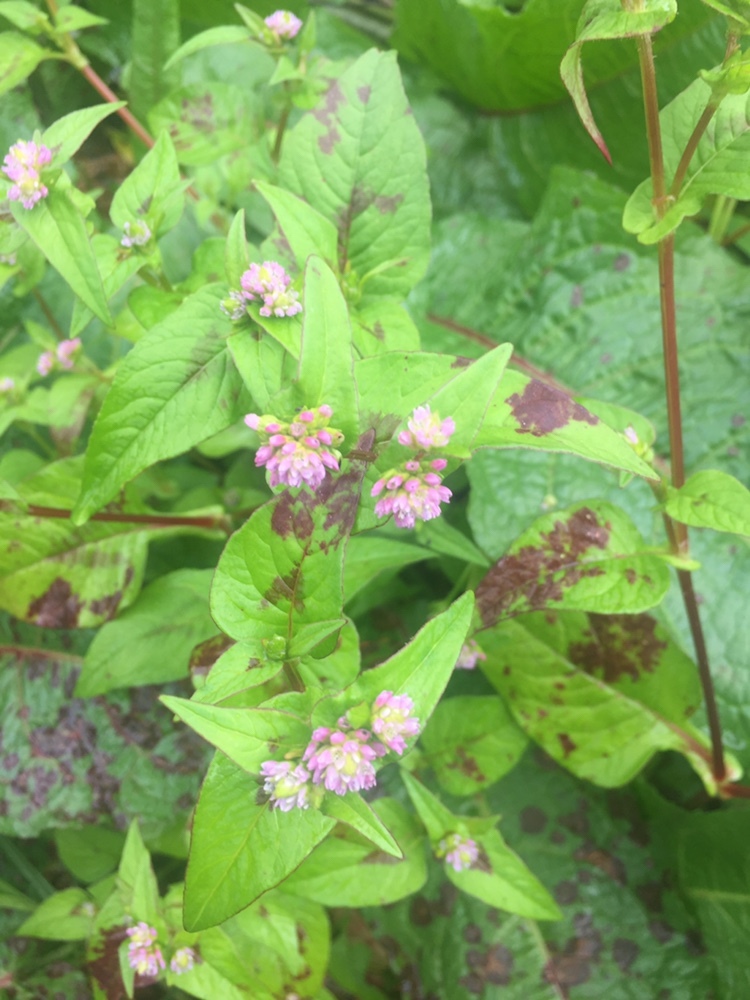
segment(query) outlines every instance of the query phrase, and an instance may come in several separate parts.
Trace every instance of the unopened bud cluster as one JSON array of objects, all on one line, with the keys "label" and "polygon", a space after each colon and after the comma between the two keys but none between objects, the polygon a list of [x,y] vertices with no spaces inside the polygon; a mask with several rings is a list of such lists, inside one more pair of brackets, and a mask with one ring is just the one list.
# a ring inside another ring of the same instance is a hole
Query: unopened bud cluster
[{"label": "unopened bud cluster", "polygon": [[52,161],[52,151],[46,146],[32,142],[20,140],[12,146],[4,158],[2,170],[10,180],[14,182],[8,191],[7,196],[10,201],[19,201],[26,210],[32,209],[40,200],[47,197],[49,192],[42,180],[41,169]]},{"label": "unopened bud cluster", "polygon": [[[127,957],[129,966],[141,977],[155,978],[166,966],[162,951],[157,942],[158,935],[156,929],[145,922],[141,921],[125,931],[129,939]],[[175,974],[179,975],[192,969],[196,960],[195,951],[189,947],[182,947],[175,951],[170,961],[170,970]]]},{"label": "unopened bud cluster", "polygon": [[325,479],[327,469],[338,470],[341,454],[335,447],[343,441],[343,434],[328,424],[334,410],[325,403],[319,407],[300,411],[292,422],[285,424],[272,415],[247,414],[245,423],[259,434],[263,442],[255,457],[255,465],[266,467],[269,474],[269,483],[272,488],[281,485],[296,487],[306,485],[315,491]]},{"label": "unopened bud cluster", "polygon": [[120,242],[123,247],[130,248],[137,246],[146,246],[152,238],[152,231],[145,221],[139,220],[133,222],[125,221],[123,228],[123,235]]},{"label": "unopened bud cluster", "polygon": [[400,755],[408,748],[405,739],[419,736],[420,722],[412,713],[415,706],[407,695],[384,691],[376,699],[372,707],[369,728],[351,729],[345,717],[338,720],[337,728],[320,727],[313,731],[310,742],[302,755],[302,763],[267,761],[261,767],[261,775],[264,779],[264,790],[269,796],[271,805],[286,812],[294,808],[305,809],[320,802],[324,789],[339,795],[367,790],[376,785],[374,761],[392,751]]},{"label": "unopened bud cluster", "polygon": [[442,458],[431,458],[426,454],[429,450],[446,446],[455,430],[455,423],[451,417],[442,419],[426,405],[415,409],[405,431],[400,433],[398,439],[399,443],[414,450],[417,454],[397,468],[392,468],[372,486],[371,496],[376,497],[385,494],[375,504],[375,514],[380,517],[393,516],[396,527],[413,528],[418,520],[428,521],[441,515],[440,504],[449,502],[453,493],[443,485],[441,474],[448,462]]},{"label": "unopened bud cluster", "polygon": [[436,853],[437,857],[442,858],[457,872],[470,869],[475,865],[479,857],[479,849],[477,843],[473,839],[457,833],[453,833],[440,840]]},{"label": "unopened bud cluster", "polygon": [[42,376],[46,376],[58,368],[69,370],[73,368],[75,359],[81,348],[81,338],[73,338],[62,341],[57,347],[55,351],[45,351],[39,357],[36,364],[37,372]]},{"label": "unopened bud cluster", "polygon": [[261,264],[254,263],[240,276],[241,289],[232,290],[226,298],[221,301],[220,308],[234,322],[244,317],[248,300],[261,302],[259,312],[262,317],[291,317],[302,311],[298,292],[290,287],[292,279],[281,264],[271,261],[266,261]]}]

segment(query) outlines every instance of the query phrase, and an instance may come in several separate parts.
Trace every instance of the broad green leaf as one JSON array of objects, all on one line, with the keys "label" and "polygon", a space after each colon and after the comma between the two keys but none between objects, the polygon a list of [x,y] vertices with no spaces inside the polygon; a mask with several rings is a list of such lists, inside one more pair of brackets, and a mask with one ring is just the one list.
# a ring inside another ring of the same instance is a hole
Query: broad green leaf
[{"label": "broad green leaf", "polygon": [[203,166],[213,163],[225,154],[242,149],[257,139],[258,128],[256,118],[258,99],[253,91],[235,84],[215,81],[206,81],[170,91],[149,111],[148,120],[154,134],[164,131],[169,131],[180,164]]},{"label": "broad green leaf", "polygon": [[124,836],[122,832],[96,826],[85,826],[77,829],[63,829],[55,831],[55,846],[62,862],[76,878],[85,883],[96,882],[117,869],[123,848]]},{"label": "broad green leaf", "polygon": [[17,223],[23,228],[53,266],[92,312],[106,324],[110,324],[112,320],[97,264],[83,218],[66,189],[58,187],[51,189],[47,198],[37,203],[32,210],[26,210],[17,202],[10,202],[11,211]]},{"label": "broad green leaf", "polygon": [[217,753],[204,782],[194,820],[186,880],[184,922],[188,930],[200,930],[220,923],[281,882],[296,869],[333,827],[335,822],[314,809],[285,812],[255,803],[256,782],[222,755]]},{"label": "broad green leaf", "polygon": [[76,32],[94,26],[108,24],[108,20],[78,6],[70,4],[59,10],[55,16],[55,22],[57,30],[65,32]]},{"label": "broad green leaf", "polygon": [[407,310],[396,300],[378,298],[362,304],[350,310],[350,318],[352,325],[353,343],[356,351],[363,357],[394,351],[416,352],[420,349],[419,331]]},{"label": "broad green leaf", "polygon": [[[684,218],[698,213],[710,194],[745,200],[750,198],[747,164],[750,151],[750,94],[740,94],[729,94],[723,99],[701,139],[689,167],[678,197],[670,202],[662,218],[657,220],[652,204],[652,186],[650,180],[644,181],[635,191],[624,209],[623,226],[628,232],[636,234],[640,242],[648,245],[656,243],[675,230]],[[711,87],[701,79],[695,81],[660,112],[663,137],[665,170],[668,179],[674,175],[686,144],[707,104],[711,94]]]},{"label": "broad green leaf", "polygon": [[26,912],[34,911],[37,905],[35,901],[30,898],[14,886],[4,880],[0,879],[0,905],[4,909]]},{"label": "broad green leaf", "polygon": [[229,358],[225,338],[229,323],[217,308],[223,286],[210,286],[188,297],[170,317],[153,328],[121,362],[111,388],[100,411],[89,442],[81,497],[75,509],[76,522],[80,523],[115,496],[125,483],[156,461],[176,455],[234,423],[244,410],[242,384]]},{"label": "broad green leaf", "polygon": [[670,23],[677,14],[677,0],[642,0],[635,6],[624,9],[620,0],[587,0],[577,26],[576,39],[564,56],[560,69],[562,79],[572,98],[582,122],[589,134],[606,158],[611,162],[609,151],[593,117],[585,89],[581,59],[582,48],[585,42],[630,38],[653,33]]},{"label": "broad green leaf", "polygon": [[228,708],[202,704],[163,694],[160,699],[166,707],[243,769],[257,777],[262,763],[274,757],[279,748],[303,750],[309,741],[311,728],[291,713],[266,708],[260,709]]},{"label": "broad green leaf", "polygon": [[252,34],[244,27],[237,25],[224,25],[210,28],[192,37],[177,48],[166,62],[164,69],[168,71],[178,62],[193,54],[206,48],[221,45],[246,42],[252,40]]},{"label": "broad green leaf", "polygon": [[39,46],[27,36],[16,32],[1,32],[0,37],[0,94],[5,93],[22,83],[34,70],[41,62],[50,57],[49,51]]},{"label": "broad green leaf", "polygon": [[378,575],[389,570],[397,570],[413,563],[433,558],[435,553],[409,542],[383,537],[379,535],[354,535],[349,544],[344,569],[344,592],[345,602],[349,600]]},{"label": "broad green leaf", "polygon": [[[91,245],[98,267],[106,297],[108,301],[128,283],[146,263],[144,257],[123,247],[118,239],[102,232],[92,235]],[[75,299],[69,333],[71,337],[80,334],[93,318],[93,312],[79,299]],[[149,286],[139,286],[139,290],[156,291]],[[59,379],[52,390],[61,383]]]},{"label": "broad green leaf", "polygon": [[367,280],[364,294],[404,296],[416,283],[426,267],[429,241],[429,200],[423,140],[406,103],[394,54],[371,50],[333,82],[317,108],[307,113],[285,138],[280,168],[281,183],[329,220],[338,230],[338,270],[343,274],[351,269],[353,282],[360,281],[388,261],[393,265]]},{"label": "broad green leaf", "polygon": [[283,662],[278,660],[261,660],[255,654],[255,648],[241,643],[235,643],[214,662],[204,683],[193,695],[192,701],[214,705],[242,691],[265,684],[279,673],[283,666]]},{"label": "broad green leaf", "polygon": [[723,472],[706,470],[697,473],[690,477],[683,487],[678,490],[669,487],[665,510],[675,520],[696,527],[705,527],[750,537],[750,491],[735,478]]},{"label": "broad green leaf", "polygon": [[318,257],[312,256],[308,262],[305,271],[303,326],[298,381],[302,406],[311,407],[327,404],[333,408],[332,424],[345,434],[345,451],[351,450],[357,439],[357,396],[353,373],[351,329],[346,304],[335,277],[329,266]]},{"label": "broad green leaf", "polygon": [[160,134],[153,149],[149,151],[116,191],[110,209],[110,216],[115,226],[122,229],[127,221],[131,223],[142,220],[148,222],[154,236],[160,236],[174,227],[181,217],[184,206],[183,187],[174,148],[167,132]]},{"label": "broad green leaf", "polygon": [[215,620],[227,634],[262,651],[264,640],[282,641],[288,655],[302,655],[342,626],[342,567],[345,548],[352,526],[361,489],[364,465],[357,461],[348,463],[348,471],[335,475],[328,475],[317,491],[286,492],[261,508],[231,537],[218,564],[211,594],[211,609]]},{"label": "broad green leaf", "polygon": [[470,795],[492,784],[516,765],[529,740],[511,716],[502,699],[487,696],[462,695],[443,700],[438,704],[422,738],[422,746],[425,752],[423,760],[432,767],[442,788],[452,795]]},{"label": "broad green leaf", "polygon": [[[30,937],[62,941],[86,940],[92,932],[93,905],[87,892],[80,888],[68,888],[49,897],[40,904],[32,915],[27,918],[18,930],[19,934]],[[90,913],[86,911],[86,907],[91,907]]]},{"label": "broad green leaf", "polygon": [[163,683],[187,676],[191,650],[199,643],[215,635],[216,628],[208,612],[208,599],[212,572],[208,570],[183,569],[160,577],[146,588],[132,606],[122,615],[99,630],[87,653],[76,689],[78,697],[92,697],[120,687]]},{"label": "broad green leaf", "polygon": [[132,58],[129,79],[129,95],[132,109],[137,118],[144,120],[148,113],[174,85],[179,76],[165,66],[169,57],[178,49],[180,38],[180,13],[179,0],[132,0]]},{"label": "broad green leaf", "polygon": [[324,798],[321,808],[323,814],[348,826],[359,833],[386,854],[399,860],[403,858],[402,849],[388,828],[365,800],[359,794],[349,794],[341,797],[331,793]]},{"label": "broad green leaf", "polygon": [[118,872],[118,887],[127,913],[136,921],[142,920],[152,925],[161,923],[160,914],[159,890],[150,855],[144,843],[137,821],[133,821],[129,827]]},{"label": "broad green leaf", "polygon": [[658,556],[648,551],[638,531],[624,512],[609,502],[593,500],[542,516],[511,545],[507,553],[491,568],[477,588],[477,606],[485,626],[525,611],[556,608],[604,613],[641,612],[658,605],[668,591],[670,580],[668,568]]},{"label": "broad green leaf", "polygon": [[421,889],[427,877],[423,832],[412,816],[395,799],[381,798],[373,802],[373,810],[393,833],[404,854],[403,859],[394,862],[392,855],[373,850],[372,845],[355,834],[346,831],[324,840],[283,884],[283,890],[329,906],[359,907],[390,904]]},{"label": "broad green leaf", "polygon": [[93,131],[104,119],[125,106],[125,102],[114,102],[81,109],[70,113],[58,119],[42,133],[42,143],[50,148],[53,154],[52,166],[61,165],[71,158]]},{"label": "broad green leaf", "polygon": [[[254,185],[266,201],[274,214],[281,233],[291,249],[299,269],[304,269],[309,255],[316,255],[322,258],[330,267],[335,269],[337,265],[337,230],[333,223],[313,208],[307,202],[286,190],[257,180]],[[305,302],[307,309],[307,292]]]},{"label": "broad green leaf", "polygon": [[[641,654],[653,669],[659,662],[660,640],[642,624],[629,632],[626,626],[610,632],[608,652],[600,659],[597,639],[574,643],[562,654],[519,621],[509,621],[481,635],[481,642],[488,659],[481,664],[482,670],[507,703],[520,727],[553,758],[577,775],[604,787],[617,787],[631,780],[659,750],[675,750],[685,755],[710,788],[708,769],[710,755],[705,741],[685,720],[695,707],[652,684],[656,696],[639,701],[639,678],[622,680],[615,673],[619,661],[623,673],[641,671],[645,677],[649,671],[637,654],[624,648],[627,642],[638,642]],[[607,675],[620,682],[616,686],[605,681]],[[680,673],[681,663],[674,663]]]}]

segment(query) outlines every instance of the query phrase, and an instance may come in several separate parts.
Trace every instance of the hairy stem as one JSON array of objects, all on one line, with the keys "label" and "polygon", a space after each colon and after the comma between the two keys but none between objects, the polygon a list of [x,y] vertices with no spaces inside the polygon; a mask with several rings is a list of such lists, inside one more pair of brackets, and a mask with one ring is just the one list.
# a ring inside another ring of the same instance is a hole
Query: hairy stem
[{"label": "hairy stem", "polygon": [[[143,514],[120,512],[101,512],[91,515],[90,520],[94,521],[118,523],[141,523],[156,526],[187,526],[214,529],[218,528],[227,532],[231,530],[225,516],[190,516]],[[57,519],[67,519],[71,517],[72,511],[67,509],[49,507],[34,505],[29,505],[27,510],[30,515],[37,517]]]}]

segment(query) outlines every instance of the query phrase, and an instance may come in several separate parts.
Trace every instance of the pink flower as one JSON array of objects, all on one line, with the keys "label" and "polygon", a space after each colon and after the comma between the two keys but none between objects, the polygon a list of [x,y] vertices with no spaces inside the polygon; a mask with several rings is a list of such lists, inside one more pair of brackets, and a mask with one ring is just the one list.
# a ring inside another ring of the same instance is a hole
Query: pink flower
[{"label": "pink flower", "polygon": [[320,728],[314,731],[311,741],[303,756],[312,774],[313,784],[323,784],[326,789],[339,795],[371,788],[376,784],[376,776],[372,761],[384,753],[386,749],[378,745],[369,746],[370,733],[365,730],[357,730],[348,732]]},{"label": "pink flower", "polygon": [[437,448],[446,446],[455,430],[455,421],[450,417],[441,420],[437,413],[432,414],[429,404],[415,409],[408,423],[408,430],[403,431],[399,434],[398,441],[403,445],[414,448],[422,449]]},{"label": "pink flower", "polygon": [[142,920],[133,927],[128,928],[126,932],[130,940],[128,947],[128,962],[138,975],[146,977],[156,977],[159,971],[165,969],[165,963],[160,949],[156,945],[157,931]]},{"label": "pink flower", "polygon": [[17,264],[17,257],[15,253],[11,253],[9,254],[0,254],[0,264],[12,267]]},{"label": "pink flower", "polygon": [[457,834],[451,834],[440,841],[437,852],[437,857],[445,857],[446,862],[456,871],[466,870],[472,868],[479,858],[479,847],[473,839]]},{"label": "pink flower", "polygon": [[39,374],[44,377],[48,375],[52,370],[54,368],[56,359],[54,353],[50,351],[45,351],[38,358],[36,367]]},{"label": "pink flower", "polygon": [[300,764],[295,767],[290,761],[281,762],[269,761],[261,764],[261,775],[265,778],[264,790],[270,797],[272,807],[277,807],[285,812],[295,808],[308,809],[309,784],[310,774],[304,765]]},{"label": "pink flower", "polygon": [[15,387],[15,380],[9,377],[0,378],[0,394],[10,393]]},{"label": "pink flower", "polygon": [[240,291],[232,290],[220,303],[220,310],[233,321],[237,321],[243,318],[246,314],[246,302],[244,294]]},{"label": "pink flower", "polygon": [[253,301],[259,298],[263,303],[260,309],[260,315],[266,317],[290,317],[302,311],[302,306],[298,300],[298,292],[288,289],[292,279],[278,262],[267,261],[262,264],[253,263],[241,276],[241,283],[246,299]]},{"label": "pink flower", "polygon": [[134,222],[126,221],[123,226],[123,236],[120,242],[123,247],[130,248],[134,246],[144,246],[152,239],[152,233],[148,224],[144,221],[139,220]]},{"label": "pink flower", "polygon": [[383,691],[376,699],[373,707],[372,718],[372,729],[387,748],[394,751],[400,755],[407,749],[404,736],[415,737],[419,735],[420,725],[418,718],[411,714],[414,707],[412,699],[406,695],[397,695],[390,691]]},{"label": "pink flower", "polygon": [[455,669],[474,669],[479,661],[485,661],[488,657],[482,650],[474,639],[469,639],[462,647],[455,665]]},{"label": "pink flower", "polygon": [[340,453],[334,446],[344,440],[341,432],[327,425],[333,411],[330,406],[324,404],[317,408],[301,411],[288,426],[272,415],[247,414],[244,422],[261,436],[262,443],[255,456],[255,463],[258,467],[265,465],[269,473],[269,482],[272,488],[282,484],[292,487],[307,485],[313,490],[317,489],[325,478],[327,469],[338,470]]},{"label": "pink flower", "polygon": [[72,369],[74,357],[81,348],[81,342],[80,338],[74,338],[72,339],[64,340],[57,346],[57,359],[62,367],[66,369]]},{"label": "pink flower", "polygon": [[[436,459],[426,465],[416,461],[407,462],[400,470],[392,470],[375,483],[371,491],[371,496],[377,496],[385,489],[386,495],[375,504],[375,514],[381,518],[393,514],[395,523],[398,527],[413,528],[417,519],[427,521],[441,515],[440,504],[449,502],[452,494],[448,488],[441,485],[442,481],[437,471],[442,471],[446,464],[445,459]],[[426,471],[429,467],[435,471]]]},{"label": "pink flower", "polygon": [[291,40],[297,35],[302,25],[302,21],[289,11],[281,10],[277,10],[272,14],[265,18],[265,23],[279,41],[282,39]]},{"label": "pink flower", "polygon": [[25,209],[32,209],[36,203],[48,195],[48,188],[41,182],[41,168],[51,162],[52,152],[48,147],[19,139],[5,156],[3,170],[7,177],[14,182],[8,192],[8,198],[12,201],[20,201]]},{"label": "pink flower", "polygon": [[179,975],[192,970],[195,963],[196,955],[194,950],[189,947],[184,947],[177,950],[174,954],[170,962],[170,968],[173,973]]}]

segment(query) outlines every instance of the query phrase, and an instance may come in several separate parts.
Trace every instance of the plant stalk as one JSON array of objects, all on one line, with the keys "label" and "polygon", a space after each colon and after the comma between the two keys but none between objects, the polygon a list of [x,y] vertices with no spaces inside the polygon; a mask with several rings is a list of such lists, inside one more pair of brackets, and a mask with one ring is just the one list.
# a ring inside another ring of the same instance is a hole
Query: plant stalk
[{"label": "plant stalk", "polygon": [[[95,521],[117,523],[141,523],[160,527],[175,526],[187,526],[212,529],[230,530],[224,516],[185,517],[176,515],[166,515],[107,512],[100,512],[91,515],[90,520]],[[70,519],[72,510],[34,505],[28,505],[27,510],[28,514],[37,517],[56,519]]]},{"label": "plant stalk", "polygon": [[707,104],[696,125],[687,143],[677,167],[670,191],[672,197],[677,198],[680,192],[691,162],[699,144],[710,122],[719,106],[720,102],[712,97]]}]

